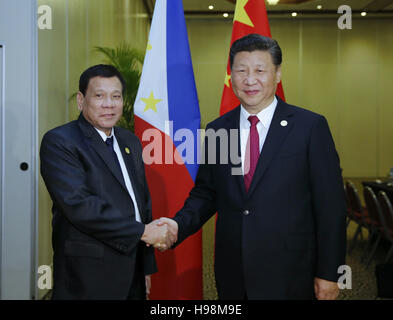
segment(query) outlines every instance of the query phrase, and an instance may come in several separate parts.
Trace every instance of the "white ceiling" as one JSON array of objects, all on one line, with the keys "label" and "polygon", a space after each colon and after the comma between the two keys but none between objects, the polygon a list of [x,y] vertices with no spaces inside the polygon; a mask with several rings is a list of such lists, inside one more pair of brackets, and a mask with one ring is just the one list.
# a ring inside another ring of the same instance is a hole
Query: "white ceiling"
[{"label": "white ceiling", "polygon": [[[393,16],[393,0],[313,0],[298,4],[285,4],[269,5],[266,0],[265,0],[267,11],[273,14],[284,14],[295,11],[303,14],[318,12],[328,14],[337,14],[337,10],[342,4],[349,5],[354,12],[358,12],[362,11],[370,6],[372,7],[383,8],[382,11],[367,10],[371,17],[385,16],[389,17]],[[227,12],[230,14],[234,12],[236,0],[182,0],[185,14],[189,16],[208,17],[211,15],[211,17]],[[154,8],[155,0],[143,0],[148,11],[151,17]],[[317,6],[322,4],[322,9],[318,11]],[[214,10],[208,10],[210,5],[214,6]]]},{"label": "white ceiling", "polygon": [[[353,11],[359,11],[364,9],[371,3],[376,1],[380,3],[392,3],[382,10],[393,10],[393,1],[385,0],[316,0],[294,5],[285,4],[269,5],[265,0],[267,11],[291,11],[295,10],[300,11],[317,11],[317,5],[322,5],[322,10],[337,11],[338,7],[343,4],[349,5]],[[229,0],[183,0],[183,5],[186,12],[194,11],[203,12],[201,11],[211,12],[208,8],[209,4],[214,6],[214,11],[234,11],[235,5]]]}]

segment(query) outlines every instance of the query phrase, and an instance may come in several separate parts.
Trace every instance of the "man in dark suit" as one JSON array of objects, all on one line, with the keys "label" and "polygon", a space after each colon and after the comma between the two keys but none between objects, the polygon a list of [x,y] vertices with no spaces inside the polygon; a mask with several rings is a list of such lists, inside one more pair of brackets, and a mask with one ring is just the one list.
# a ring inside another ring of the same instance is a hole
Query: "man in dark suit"
[{"label": "man in dark suit", "polygon": [[80,78],[77,100],[81,114],[77,120],[51,130],[44,135],[41,145],[41,173],[53,202],[52,236],[54,276],[53,299],[145,299],[150,287],[150,274],[157,272],[153,246],[158,247],[167,240],[167,229],[152,223],[151,202],[145,176],[141,145],[137,137],[129,131],[115,126],[122,114],[125,85],[123,77],[114,67],[107,65],[96,65],[84,71]]},{"label": "man in dark suit", "polygon": [[[200,165],[195,185],[183,207],[173,219],[162,218],[161,223],[167,223],[172,234],[178,234],[178,244],[196,231],[216,212],[215,275],[219,299],[335,299],[338,294],[338,268],[345,263],[345,253],[346,239],[345,230],[346,208],[339,160],[327,122],[323,116],[286,103],[274,95],[281,78],[281,49],[275,40],[255,34],[251,34],[234,42],[230,54],[232,89],[240,101],[241,105],[207,125],[205,144],[205,164]],[[240,133],[235,141],[227,144],[217,143],[208,131],[226,133],[230,137],[230,129]],[[237,166],[232,162],[234,151],[238,157],[240,149],[241,175],[236,174]],[[217,162],[209,164],[209,158],[214,153],[217,157]]]}]

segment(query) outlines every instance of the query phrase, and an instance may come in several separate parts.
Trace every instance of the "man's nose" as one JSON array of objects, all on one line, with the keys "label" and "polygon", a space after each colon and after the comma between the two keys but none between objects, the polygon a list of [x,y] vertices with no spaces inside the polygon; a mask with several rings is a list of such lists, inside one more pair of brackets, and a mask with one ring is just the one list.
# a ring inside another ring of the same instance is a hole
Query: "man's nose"
[{"label": "man's nose", "polygon": [[103,101],[103,102],[102,106],[105,107],[112,107],[114,106],[114,102],[112,98],[109,96],[108,96],[104,98]]},{"label": "man's nose", "polygon": [[252,74],[248,74],[245,79],[245,83],[248,85],[252,85],[256,83],[256,77]]}]

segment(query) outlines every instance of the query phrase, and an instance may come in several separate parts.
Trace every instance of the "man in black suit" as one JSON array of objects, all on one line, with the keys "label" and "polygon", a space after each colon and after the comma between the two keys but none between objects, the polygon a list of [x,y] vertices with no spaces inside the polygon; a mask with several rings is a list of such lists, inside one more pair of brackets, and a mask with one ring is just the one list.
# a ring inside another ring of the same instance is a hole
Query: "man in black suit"
[{"label": "man in black suit", "polygon": [[51,130],[44,135],[41,145],[41,173],[53,202],[52,236],[54,275],[53,299],[145,299],[150,287],[150,274],[157,272],[153,246],[164,248],[167,240],[167,227],[152,224],[151,201],[145,176],[141,145],[137,137],[129,131],[115,126],[122,116],[125,85],[123,77],[112,65],[96,65],[83,72],[80,79],[77,97],[78,107],[81,113],[77,120]]},{"label": "man in black suit", "polygon": [[[230,50],[231,78],[233,90],[241,105],[207,125],[205,144],[205,164],[200,165],[195,185],[183,207],[173,219],[162,218],[161,223],[167,223],[172,234],[178,234],[178,244],[196,231],[216,212],[215,275],[219,299],[335,299],[338,294],[338,268],[345,263],[346,230],[345,226],[346,206],[338,155],[326,120],[323,116],[286,103],[274,95],[281,78],[282,51],[275,40],[255,34],[251,34],[234,42]],[[210,132],[225,132],[230,138],[230,129],[240,133],[233,143],[213,143]],[[234,152],[237,156],[240,148],[241,168],[232,162]],[[213,153],[218,157],[217,162],[209,164],[209,158]]]}]

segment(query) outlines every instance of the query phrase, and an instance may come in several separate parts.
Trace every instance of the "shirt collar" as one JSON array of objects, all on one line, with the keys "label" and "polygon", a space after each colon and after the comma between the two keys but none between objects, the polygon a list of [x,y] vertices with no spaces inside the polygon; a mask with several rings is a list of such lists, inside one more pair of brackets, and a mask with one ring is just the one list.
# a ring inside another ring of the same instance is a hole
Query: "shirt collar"
[{"label": "shirt collar", "polygon": [[[256,116],[257,116],[259,120],[265,128],[269,128],[274,113],[278,102],[277,98],[274,96],[272,103],[265,108],[260,111]],[[241,104],[241,113],[240,117],[243,118],[241,119],[250,125],[248,118],[251,114],[247,112],[247,111]]]},{"label": "shirt collar", "polygon": [[110,138],[114,136],[113,128],[112,127],[110,136],[108,136],[102,131],[94,127],[94,128],[100,135],[104,142],[105,142],[107,138]]}]

